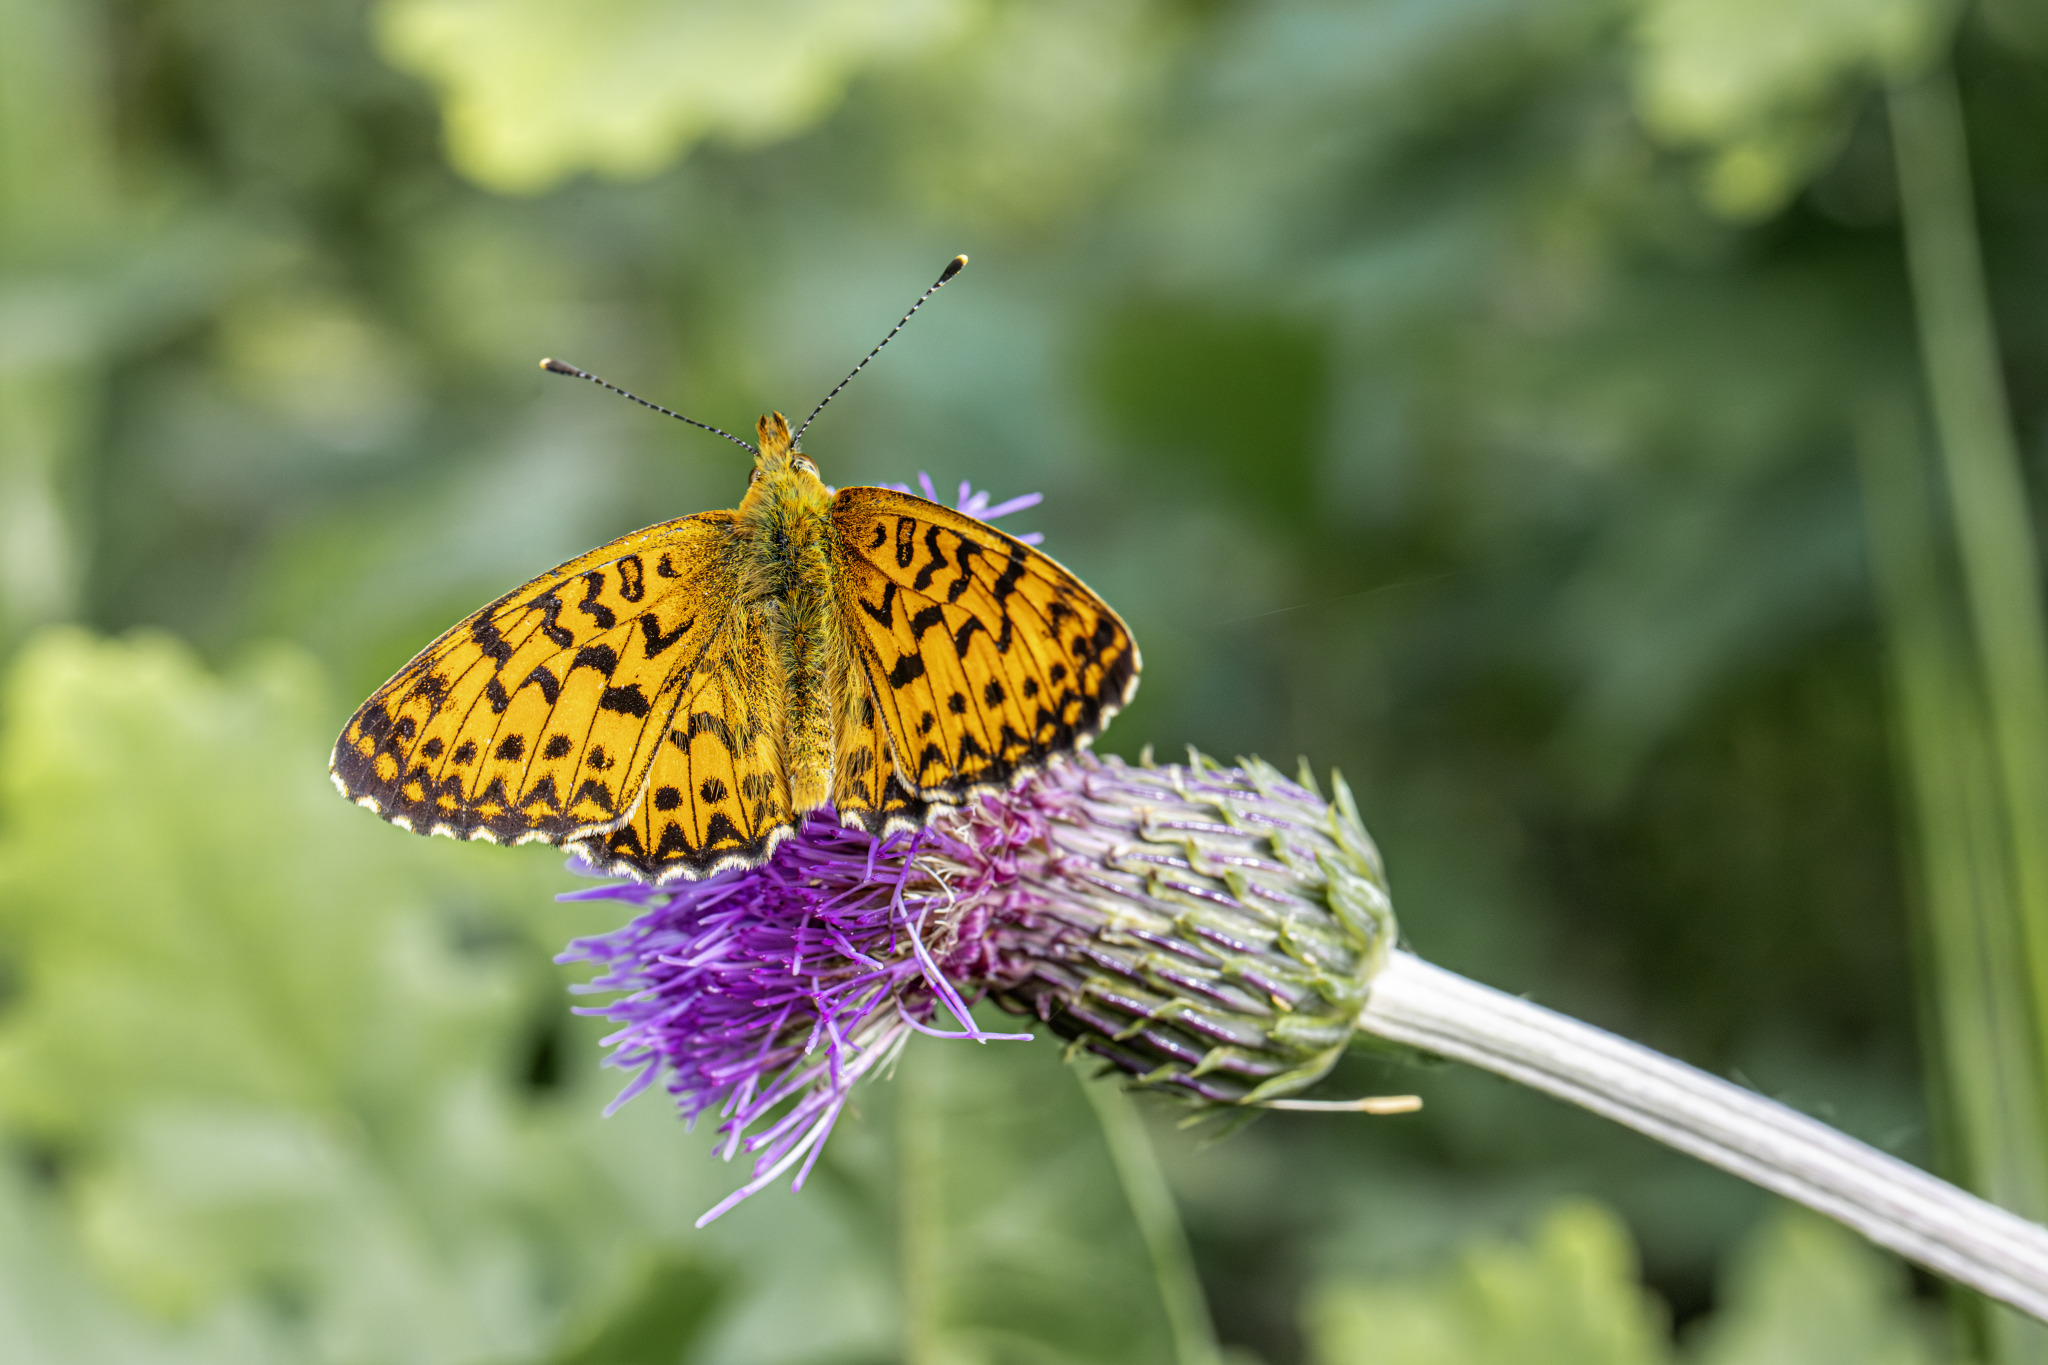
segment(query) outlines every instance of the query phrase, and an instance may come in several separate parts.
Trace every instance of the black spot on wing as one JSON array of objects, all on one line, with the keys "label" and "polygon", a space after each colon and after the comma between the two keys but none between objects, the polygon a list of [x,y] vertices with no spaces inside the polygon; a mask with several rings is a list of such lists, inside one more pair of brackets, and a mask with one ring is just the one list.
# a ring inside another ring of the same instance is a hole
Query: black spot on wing
[{"label": "black spot on wing", "polygon": [[662,633],[657,616],[651,611],[639,617],[641,625],[646,658],[655,658],[672,646],[696,624],[696,618],[692,617],[680,623],[670,632]]},{"label": "black spot on wing", "polygon": [[512,656],[514,648],[503,636],[497,625],[482,613],[471,620],[470,631],[472,644],[486,657],[492,660],[494,668],[501,668]]},{"label": "black spot on wing", "polygon": [[856,594],[856,600],[869,617],[885,629],[893,629],[893,607],[897,591],[897,585],[892,580],[886,584],[882,598],[878,605],[870,604]]},{"label": "black spot on wing", "polygon": [[618,663],[618,654],[611,646],[604,644],[592,644],[579,649],[572,661],[570,671],[587,667],[595,669],[608,677],[616,670]]},{"label": "black spot on wing", "polygon": [[619,560],[616,565],[620,578],[620,595],[628,602],[639,603],[645,594],[644,568],[641,559],[636,555],[628,555]]},{"label": "black spot on wing", "polygon": [[545,665],[535,666],[521,685],[538,687],[548,705],[552,706],[557,702],[560,692],[560,683],[553,673]]},{"label": "black spot on wing", "polygon": [[668,738],[686,753],[691,740],[701,733],[712,733],[729,755],[736,755],[740,746],[732,730],[723,718],[711,712],[699,711],[691,714],[683,729],[671,729]]},{"label": "black spot on wing", "polygon": [[991,586],[991,594],[999,605],[1015,592],[1028,566],[1027,556],[1021,546],[1012,546],[1010,558],[1003,571]]},{"label": "black spot on wing", "polygon": [[642,693],[638,682],[621,687],[606,687],[601,695],[599,703],[601,709],[640,718],[646,717],[651,709],[649,702]]},{"label": "black spot on wing", "polygon": [[960,543],[956,553],[956,562],[960,574],[948,587],[946,600],[950,603],[958,600],[972,584],[971,560],[975,556],[987,556],[986,548],[978,543],[965,537],[959,537]]},{"label": "black spot on wing", "polygon": [[599,571],[589,571],[582,576],[585,586],[585,595],[577,608],[592,617],[599,630],[608,630],[616,625],[616,616],[610,609],[597,600],[605,585],[605,575]]},{"label": "black spot on wing", "polygon": [[567,647],[575,641],[572,632],[559,624],[559,616],[564,606],[558,590],[553,588],[538,594],[527,603],[529,607],[541,610],[545,615],[540,630],[550,641],[559,647]]},{"label": "black spot on wing", "polygon": [[698,851],[689,844],[687,837],[678,823],[672,820],[666,821],[653,856],[653,862],[658,866],[673,861],[685,861]]},{"label": "black spot on wing", "polygon": [[947,566],[948,562],[939,541],[940,529],[936,523],[928,525],[924,541],[929,556],[928,560],[913,579],[912,588],[920,593],[927,592],[936,573]]}]

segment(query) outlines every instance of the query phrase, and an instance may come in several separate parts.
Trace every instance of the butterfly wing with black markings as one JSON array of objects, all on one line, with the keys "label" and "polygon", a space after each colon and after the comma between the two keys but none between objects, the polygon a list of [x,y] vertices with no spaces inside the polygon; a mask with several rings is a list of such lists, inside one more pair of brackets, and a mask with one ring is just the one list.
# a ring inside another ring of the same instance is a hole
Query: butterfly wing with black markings
[{"label": "butterfly wing with black markings", "polygon": [[767,617],[758,610],[734,610],[684,690],[650,766],[643,798],[624,825],[570,845],[596,868],[657,883],[706,876],[727,868],[757,866],[792,832],[794,818],[779,748],[785,710]]},{"label": "butterfly wing with black markings", "polygon": [[662,523],[605,545],[540,576],[449,629],[374,693],[344,727],[329,767],[342,793],[407,829],[501,842],[563,841],[618,828],[633,811],[686,685],[725,626],[739,581],[730,510]]},{"label": "butterfly wing with black markings", "polygon": [[977,793],[1002,791],[1058,754],[1087,745],[1135,692],[1141,659],[1129,631],[1105,602],[1049,556],[965,514],[893,489],[854,487],[839,491],[831,506],[842,612],[869,704],[890,739],[885,772],[879,744],[844,725],[833,799],[848,820],[870,826],[915,825],[917,802],[958,803]]}]

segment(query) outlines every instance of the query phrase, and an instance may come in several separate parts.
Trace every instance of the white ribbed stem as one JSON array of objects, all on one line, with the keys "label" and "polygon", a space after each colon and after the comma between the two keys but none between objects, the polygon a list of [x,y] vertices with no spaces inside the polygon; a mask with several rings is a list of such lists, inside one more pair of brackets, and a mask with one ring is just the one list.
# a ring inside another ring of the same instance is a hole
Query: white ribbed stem
[{"label": "white ribbed stem", "polygon": [[1592,1026],[1437,968],[1406,952],[1395,952],[1375,980],[1359,1025],[1366,1032],[1495,1072],[1603,1115],[1838,1220],[1910,1260],[2048,1322],[2048,1231],[1767,1098]]}]

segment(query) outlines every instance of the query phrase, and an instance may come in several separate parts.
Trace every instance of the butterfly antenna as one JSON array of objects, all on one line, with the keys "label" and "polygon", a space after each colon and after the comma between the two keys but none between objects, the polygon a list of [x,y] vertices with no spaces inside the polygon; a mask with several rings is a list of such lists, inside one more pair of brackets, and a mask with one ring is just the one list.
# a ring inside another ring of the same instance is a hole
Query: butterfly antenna
[{"label": "butterfly antenna", "polygon": [[581,378],[650,409],[725,438],[754,455],[759,453],[753,445],[721,429],[685,416],[661,405],[648,401],[593,374],[558,360],[547,358],[540,362],[541,368],[552,373]]},{"label": "butterfly antenna", "polygon": [[956,256],[946,265],[938,279],[927,289],[883,339],[853,369],[850,373],[821,400],[797,430],[791,446],[799,446],[804,433],[819,414],[904,327],[929,298],[963,269],[968,262],[968,256],[962,254]]}]

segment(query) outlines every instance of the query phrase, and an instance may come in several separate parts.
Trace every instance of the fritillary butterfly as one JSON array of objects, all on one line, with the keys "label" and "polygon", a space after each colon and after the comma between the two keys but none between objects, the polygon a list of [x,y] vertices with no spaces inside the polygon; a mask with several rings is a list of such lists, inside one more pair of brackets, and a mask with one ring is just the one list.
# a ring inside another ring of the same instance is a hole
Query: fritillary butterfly
[{"label": "fritillary butterfly", "polygon": [[[660,882],[760,864],[806,812],[830,804],[845,822],[878,834],[920,827],[932,808],[1003,790],[1060,754],[1086,745],[1135,693],[1141,660],[1132,635],[1108,604],[1045,554],[964,513],[881,486],[828,489],[780,412],[759,419],[755,465],[741,506],[660,523],[597,548],[510,592],[446,631],[372,695],[343,728],[329,770],[343,794],[412,832],[509,843],[543,841],[572,849],[600,870]],[[966,263],[957,257],[917,306]],[[547,368],[594,379],[552,360]]]}]

